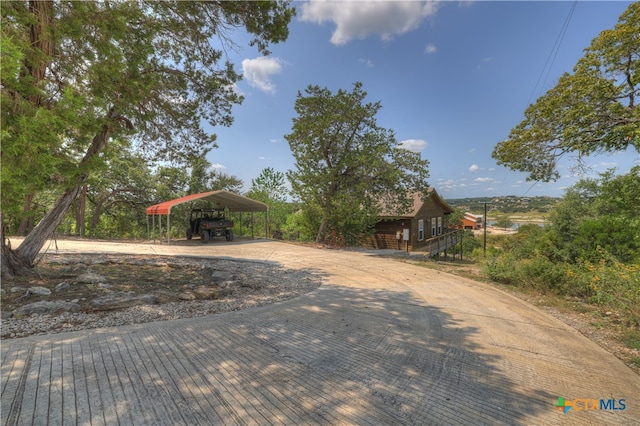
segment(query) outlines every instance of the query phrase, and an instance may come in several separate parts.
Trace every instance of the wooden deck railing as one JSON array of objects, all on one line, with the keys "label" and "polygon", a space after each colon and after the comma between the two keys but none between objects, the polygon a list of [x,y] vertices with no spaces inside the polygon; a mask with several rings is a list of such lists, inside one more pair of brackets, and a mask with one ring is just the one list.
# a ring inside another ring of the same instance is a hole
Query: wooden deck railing
[{"label": "wooden deck railing", "polygon": [[444,233],[440,235],[426,240],[425,242],[425,246],[421,247],[419,251],[427,252],[429,257],[433,256],[451,248],[462,241],[463,230],[449,230]]}]

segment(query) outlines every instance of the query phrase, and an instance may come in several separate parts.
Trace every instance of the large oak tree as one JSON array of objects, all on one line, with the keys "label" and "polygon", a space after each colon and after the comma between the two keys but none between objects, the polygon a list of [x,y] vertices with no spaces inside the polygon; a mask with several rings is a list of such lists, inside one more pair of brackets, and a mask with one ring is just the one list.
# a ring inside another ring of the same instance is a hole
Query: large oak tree
[{"label": "large oak tree", "polygon": [[10,215],[25,207],[30,195],[45,188],[58,187],[62,193],[51,210],[14,252],[3,243],[3,273],[13,273],[21,265],[31,267],[37,254],[55,229],[83,186],[111,138],[130,137],[136,147],[148,157],[175,163],[208,152],[215,144],[215,135],[208,134],[202,126],[229,126],[232,122],[231,107],[243,100],[234,90],[234,85],[241,77],[225,57],[225,51],[237,47],[232,40],[233,30],[243,28],[254,37],[250,43],[267,55],[269,44],[285,40],[294,10],[284,1],[263,2],[111,1],[96,2],[29,0],[2,3],[2,212]]},{"label": "large oak tree", "polygon": [[621,16],[614,29],[604,31],[594,39],[571,73],[564,73],[554,87],[526,109],[524,120],[511,130],[509,137],[495,146],[492,156],[499,163],[512,169],[528,173],[528,180],[549,181],[558,179],[557,160],[567,154],[576,154],[579,162],[584,156],[606,152],[623,151],[632,147],[640,152],[640,3],[634,1]]},{"label": "large oak tree", "polygon": [[293,131],[285,136],[294,157],[296,169],[288,173],[293,195],[299,199],[310,216],[317,215],[319,220],[316,242],[324,242],[327,231],[333,228],[338,233],[346,237],[354,236],[367,231],[383,211],[402,214],[410,207],[412,193],[427,194],[428,161],[420,158],[419,154],[399,147],[393,131],[377,126],[376,115],[381,107],[381,102],[365,103],[366,94],[361,83],[355,83],[352,92],[340,89],[334,94],[328,89],[310,85],[303,94],[299,92],[295,104],[297,116],[293,120]]}]

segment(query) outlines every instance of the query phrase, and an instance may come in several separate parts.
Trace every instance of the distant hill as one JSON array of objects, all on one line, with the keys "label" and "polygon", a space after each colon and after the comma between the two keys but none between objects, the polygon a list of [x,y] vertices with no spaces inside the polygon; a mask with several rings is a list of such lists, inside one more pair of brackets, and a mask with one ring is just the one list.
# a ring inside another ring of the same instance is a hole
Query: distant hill
[{"label": "distant hill", "polygon": [[467,211],[477,213],[483,213],[485,202],[487,205],[487,210],[492,211],[496,210],[506,213],[515,213],[536,212],[545,213],[557,204],[561,199],[547,196],[520,197],[511,195],[513,196],[485,197],[466,198],[454,199],[446,199],[446,202],[453,207]]}]

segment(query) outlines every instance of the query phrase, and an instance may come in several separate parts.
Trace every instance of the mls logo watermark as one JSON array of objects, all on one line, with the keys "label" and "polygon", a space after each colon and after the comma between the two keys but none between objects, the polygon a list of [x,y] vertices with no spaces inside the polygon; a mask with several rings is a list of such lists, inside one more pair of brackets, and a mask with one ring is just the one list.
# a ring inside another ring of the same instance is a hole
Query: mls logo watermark
[{"label": "mls logo watermark", "polygon": [[619,399],[617,400],[612,398],[606,399],[603,398],[599,399],[581,398],[572,400],[567,400],[563,397],[559,397],[557,403],[553,405],[558,409],[561,410],[566,414],[571,410],[580,411],[598,411],[602,410],[615,411],[621,411],[626,409],[626,404],[625,399]]}]

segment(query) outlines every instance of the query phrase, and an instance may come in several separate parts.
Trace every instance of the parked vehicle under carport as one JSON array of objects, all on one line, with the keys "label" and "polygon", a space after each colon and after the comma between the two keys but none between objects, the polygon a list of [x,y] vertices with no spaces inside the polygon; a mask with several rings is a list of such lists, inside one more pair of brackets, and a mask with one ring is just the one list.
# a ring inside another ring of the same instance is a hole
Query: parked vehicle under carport
[{"label": "parked vehicle under carport", "polygon": [[199,235],[202,243],[206,245],[212,237],[225,237],[227,241],[233,241],[234,237],[233,228],[234,222],[226,218],[224,210],[214,209],[193,209],[190,216],[189,227],[186,233],[186,237],[189,241],[195,235]]}]

